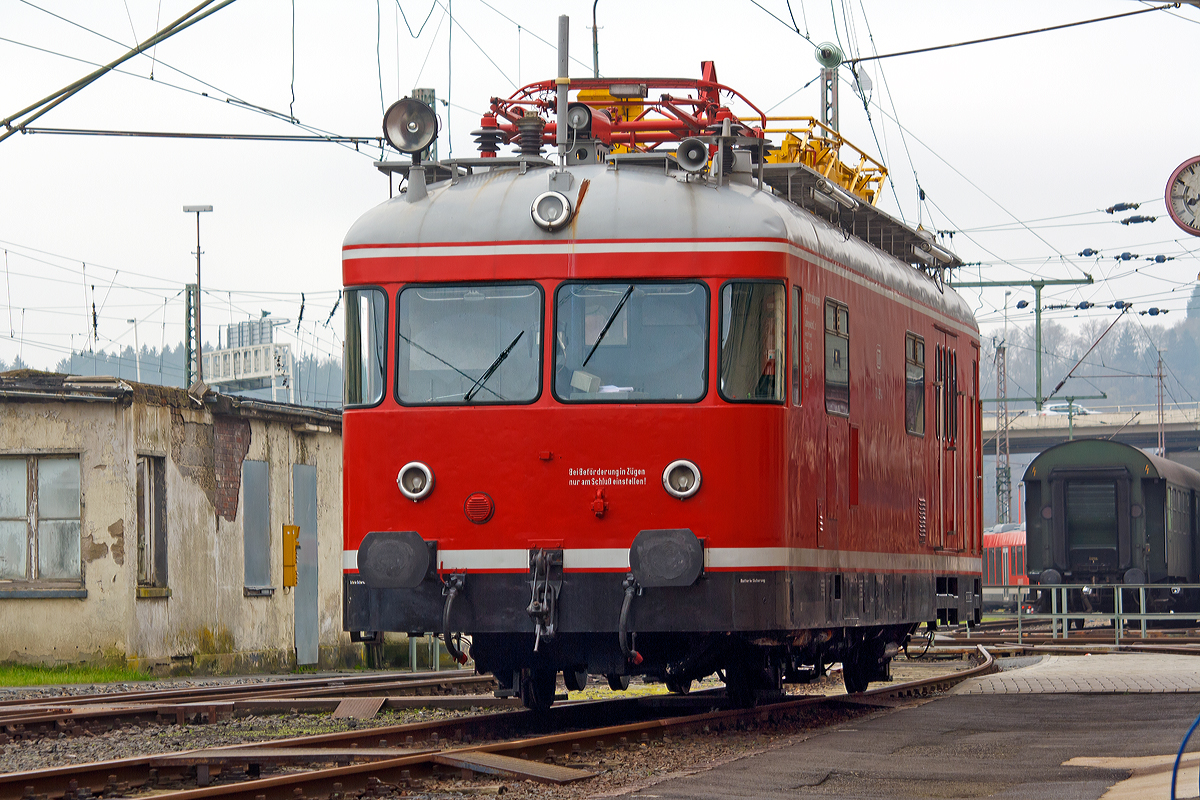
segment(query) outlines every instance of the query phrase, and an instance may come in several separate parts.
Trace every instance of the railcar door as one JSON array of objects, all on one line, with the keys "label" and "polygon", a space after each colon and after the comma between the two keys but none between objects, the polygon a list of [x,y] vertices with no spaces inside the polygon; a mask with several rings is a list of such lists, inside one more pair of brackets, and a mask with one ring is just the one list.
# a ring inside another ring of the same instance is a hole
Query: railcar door
[{"label": "railcar door", "polygon": [[938,519],[932,543],[936,548],[954,548],[960,546],[957,537],[962,532],[962,482],[960,471],[962,460],[958,445],[961,414],[958,381],[956,336],[942,331],[941,341],[935,348],[936,439],[937,443],[938,503]]},{"label": "railcar door", "polygon": [[849,501],[849,447],[850,385],[849,310],[846,305],[827,297],[825,305],[825,384],[826,434],[825,519],[820,533],[820,547],[835,548],[839,547],[839,527],[844,526],[848,519]]},{"label": "railcar door", "polygon": [[839,526],[846,520],[848,508],[848,460],[847,456],[848,442],[848,420],[831,417],[827,420],[825,521],[820,547],[835,549],[839,546]]}]

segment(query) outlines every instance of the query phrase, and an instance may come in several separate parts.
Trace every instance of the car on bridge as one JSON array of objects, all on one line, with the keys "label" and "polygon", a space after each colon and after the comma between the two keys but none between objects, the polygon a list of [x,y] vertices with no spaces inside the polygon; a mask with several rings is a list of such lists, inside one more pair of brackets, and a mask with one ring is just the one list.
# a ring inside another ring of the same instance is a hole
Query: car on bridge
[{"label": "car on bridge", "polygon": [[1079,405],[1070,403],[1053,403],[1044,405],[1042,409],[1038,412],[1038,416],[1065,415],[1073,413],[1075,415],[1086,415],[1100,413]]}]

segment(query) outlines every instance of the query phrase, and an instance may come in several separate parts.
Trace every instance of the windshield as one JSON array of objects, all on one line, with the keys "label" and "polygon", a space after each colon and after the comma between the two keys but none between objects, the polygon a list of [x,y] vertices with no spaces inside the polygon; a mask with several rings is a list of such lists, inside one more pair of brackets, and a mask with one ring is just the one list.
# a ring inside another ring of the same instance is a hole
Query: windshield
[{"label": "windshield", "polygon": [[528,403],[538,398],[540,387],[542,296],[539,286],[532,284],[506,284],[478,285],[459,284],[451,286],[410,285],[400,292],[397,322],[397,395],[402,404],[471,404]]},{"label": "windshield", "polygon": [[556,295],[555,368],[554,392],[560,400],[593,402],[698,401],[706,392],[706,369],[708,293],[702,283],[616,283],[564,284]]}]

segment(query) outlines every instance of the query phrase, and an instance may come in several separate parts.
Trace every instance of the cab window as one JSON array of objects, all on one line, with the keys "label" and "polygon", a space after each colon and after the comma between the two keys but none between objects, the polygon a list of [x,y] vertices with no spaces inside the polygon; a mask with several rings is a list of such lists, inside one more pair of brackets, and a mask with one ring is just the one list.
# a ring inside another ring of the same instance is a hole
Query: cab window
[{"label": "cab window", "polygon": [[736,402],[758,402],[781,403],[785,398],[785,376],[784,365],[786,294],[782,283],[734,281],[723,285],[721,298],[720,392],[725,399]]},{"label": "cab window", "polygon": [[386,360],[387,296],[381,289],[366,288],[362,289],[346,289],[345,294],[344,403],[348,407],[372,406],[380,402],[384,394]]}]

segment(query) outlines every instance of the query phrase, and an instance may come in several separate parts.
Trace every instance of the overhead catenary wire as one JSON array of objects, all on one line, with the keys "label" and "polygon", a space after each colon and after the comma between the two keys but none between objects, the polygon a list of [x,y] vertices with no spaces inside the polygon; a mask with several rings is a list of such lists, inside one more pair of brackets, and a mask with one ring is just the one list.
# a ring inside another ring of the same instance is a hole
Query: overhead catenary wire
[{"label": "overhead catenary wire", "polygon": [[[97,80],[115,67],[140,54],[146,49],[204,19],[231,4],[236,0],[221,0],[215,7],[206,8],[217,0],[205,0],[201,4],[122,56],[84,77],[14,114],[4,118],[0,123],[7,129],[0,133],[0,141],[3,141],[32,122]],[[14,126],[13,123],[22,117],[26,118]],[[26,0],[21,1],[33,6]]]},{"label": "overhead catenary wire", "polygon": [[[289,120],[285,115],[232,97],[222,98],[157,79],[114,68],[112,72],[125,76],[150,81],[157,85],[211,101],[229,105],[288,122],[304,130],[313,132],[312,141],[320,140],[338,144],[359,155],[370,158],[369,154],[359,151],[359,144],[379,140],[383,137],[344,137],[295,120]],[[221,138],[272,141],[273,137],[248,134],[182,134],[151,132],[57,128],[31,127],[19,129],[24,133],[135,136],[141,135],[170,138]],[[91,66],[99,66],[94,62],[0,36],[0,42],[4,42]],[[212,88],[216,88],[164,63],[166,67]],[[282,137],[280,141],[308,141],[303,137]]]},{"label": "overhead catenary wire", "polygon": [[1166,10],[1180,7],[1179,2],[1170,5],[1156,6],[1139,10],[1035,29],[948,44],[913,49],[887,54],[848,59],[846,63],[853,63],[926,53],[972,45],[992,42],[1065,29],[1153,12]]}]

